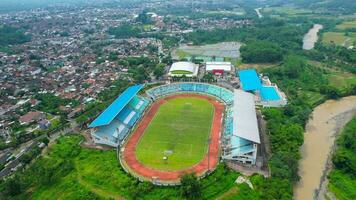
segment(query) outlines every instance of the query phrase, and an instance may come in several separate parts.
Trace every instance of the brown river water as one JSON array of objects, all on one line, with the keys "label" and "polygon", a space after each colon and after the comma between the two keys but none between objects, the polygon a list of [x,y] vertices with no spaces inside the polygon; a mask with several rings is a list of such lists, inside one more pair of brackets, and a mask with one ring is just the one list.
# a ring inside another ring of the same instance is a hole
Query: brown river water
[{"label": "brown river water", "polygon": [[310,119],[307,124],[304,139],[304,143],[301,149],[301,153],[302,157],[299,164],[299,172],[301,179],[298,184],[295,185],[294,190],[294,200],[301,200],[324,199],[325,189],[325,185],[320,191],[320,185],[326,181],[325,177],[330,161],[330,155],[333,149],[336,134],[340,131],[345,124],[356,114],[356,96],[349,96],[336,101],[334,100],[329,100],[315,108]]}]

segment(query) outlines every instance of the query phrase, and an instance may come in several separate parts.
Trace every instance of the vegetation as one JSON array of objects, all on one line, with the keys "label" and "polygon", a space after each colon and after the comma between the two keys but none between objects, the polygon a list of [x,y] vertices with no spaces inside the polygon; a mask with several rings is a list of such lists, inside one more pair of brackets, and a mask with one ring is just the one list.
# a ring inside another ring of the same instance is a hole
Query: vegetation
[{"label": "vegetation", "polygon": [[60,97],[56,96],[52,94],[47,93],[45,94],[38,94],[35,98],[41,102],[36,106],[36,110],[37,109],[44,112],[53,114],[57,114],[61,113],[60,106],[65,106],[70,105],[74,106],[78,105],[79,102],[67,99],[63,99]]},{"label": "vegetation", "polygon": [[192,72],[188,71],[180,70],[176,70],[171,72],[174,74],[192,74]]},{"label": "vegetation", "polygon": [[267,41],[276,45],[286,50],[297,50],[301,48],[303,35],[307,30],[311,24],[306,23],[299,26],[289,24],[285,21],[266,18],[259,21],[257,21],[255,25],[241,28],[232,28],[224,30],[222,29],[213,29],[212,31],[200,30],[194,32],[188,35],[186,39],[191,41],[197,45],[204,44],[208,44],[226,41],[239,41],[247,43],[259,40]]},{"label": "vegetation", "polygon": [[356,148],[356,142],[354,138],[356,137],[356,117],[354,117],[345,127],[341,134],[337,140],[337,149],[332,158],[334,168],[328,176],[329,182],[330,180],[328,187],[335,195],[339,200],[346,199],[356,199],[356,178],[356,154],[355,156]]},{"label": "vegetation", "polygon": [[[166,170],[182,170],[190,167],[196,164],[202,160],[206,154],[208,145],[206,140],[209,138],[214,109],[212,105],[208,102],[206,100],[194,98],[175,98],[161,105],[157,113],[137,145],[136,150],[137,159],[142,163],[151,168]],[[168,159],[166,160],[162,159],[165,155]],[[171,154],[167,152],[171,150]],[[159,141],[156,140],[160,137]]]},{"label": "vegetation", "polygon": [[118,27],[110,27],[108,31],[108,32],[110,35],[114,35],[116,38],[120,39],[133,37],[137,37],[142,31],[137,27],[131,25],[125,24]]},{"label": "vegetation", "polygon": [[[126,173],[121,167],[117,160],[115,151],[105,151],[88,149],[81,147],[77,144],[84,138],[78,135],[73,135],[59,138],[56,143],[51,146],[45,155],[42,156],[37,160],[27,169],[21,172],[17,172],[15,176],[0,183],[0,198],[3,199],[91,199],[115,199],[119,198],[132,199],[185,199],[181,191],[188,191],[179,187],[154,187],[149,183],[145,182],[141,183]],[[192,180],[194,188],[199,187],[201,191],[202,199],[212,199],[226,192],[233,186],[238,174],[229,170],[225,165],[219,165],[217,169],[210,175],[197,183]]]},{"label": "vegetation", "polygon": [[8,26],[0,26],[0,50],[4,50],[10,45],[21,44],[30,41],[31,37],[29,35],[25,35],[24,32],[26,32],[22,29],[17,28]]},{"label": "vegetation", "polygon": [[283,57],[283,53],[281,48],[277,45],[274,43],[266,41],[252,41],[254,42],[249,42],[246,46],[241,47],[241,53],[242,61],[246,63],[268,63],[281,61]]},{"label": "vegetation", "polygon": [[197,178],[194,174],[186,174],[182,176],[181,180],[181,184],[182,196],[186,198],[187,199],[197,199],[201,198],[202,195],[201,190],[201,185]]}]

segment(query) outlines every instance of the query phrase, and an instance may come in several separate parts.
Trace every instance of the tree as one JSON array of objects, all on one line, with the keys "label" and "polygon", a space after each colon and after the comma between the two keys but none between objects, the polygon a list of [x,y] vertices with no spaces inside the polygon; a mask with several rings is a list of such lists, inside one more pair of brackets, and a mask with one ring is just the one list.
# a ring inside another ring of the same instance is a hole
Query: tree
[{"label": "tree", "polygon": [[144,10],[144,11],[140,13],[136,19],[136,21],[141,23],[144,24],[148,24],[152,23],[151,17],[148,15],[146,10]]},{"label": "tree", "polygon": [[201,197],[202,193],[202,188],[200,183],[197,178],[195,174],[186,174],[181,177],[181,188],[182,196],[186,198],[187,199],[198,199]]},{"label": "tree", "polygon": [[4,191],[5,194],[10,196],[14,196],[20,194],[22,191],[22,186],[20,181],[18,177],[16,176],[14,177],[9,179],[5,182]]},{"label": "tree", "polygon": [[203,77],[204,80],[210,82],[212,82],[214,79],[214,75],[211,73],[206,73]]},{"label": "tree", "polygon": [[45,144],[47,146],[49,142],[49,141],[48,137],[44,137],[40,139],[39,142],[41,142]]},{"label": "tree", "polygon": [[259,63],[272,62],[276,62],[281,61],[283,57],[283,53],[281,48],[276,44],[272,42],[258,40],[247,43],[248,44],[242,47],[241,48],[241,56],[243,61],[249,63]]},{"label": "tree", "polygon": [[108,31],[108,32],[110,35],[114,35],[116,38],[120,39],[134,37],[138,36],[141,32],[141,29],[138,28],[134,26],[132,26],[128,24],[125,24],[118,27],[110,27]]},{"label": "tree", "polygon": [[88,118],[87,116],[83,114],[84,115],[82,115],[77,118],[76,119],[76,123],[79,123],[77,124],[82,125],[87,122]]},{"label": "tree", "polygon": [[163,64],[160,64],[156,65],[156,66],[153,72],[156,78],[162,77],[164,74],[164,69],[165,65]]},{"label": "tree", "polygon": [[298,56],[292,55],[287,55],[283,60],[283,70],[284,74],[288,76],[290,78],[298,78],[303,71],[304,71],[306,64],[306,60]]}]

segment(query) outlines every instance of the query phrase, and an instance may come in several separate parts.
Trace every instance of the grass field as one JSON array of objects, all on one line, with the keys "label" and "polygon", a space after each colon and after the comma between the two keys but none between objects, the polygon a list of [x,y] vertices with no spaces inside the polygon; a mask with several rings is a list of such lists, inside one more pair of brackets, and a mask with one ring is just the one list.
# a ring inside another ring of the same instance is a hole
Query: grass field
[{"label": "grass field", "polygon": [[173,74],[193,74],[191,72],[182,70],[176,70],[171,73]]},{"label": "grass field", "polygon": [[[161,105],[154,118],[149,125],[136,148],[136,155],[138,160],[148,167],[156,169],[165,170],[169,171],[186,169],[198,163],[202,160],[207,151],[207,139],[209,139],[214,109],[212,105],[207,100],[191,97],[180,98],[172,99]],[[162,160],[165,155],[168,159],[166,161]]]},{"label": "grass field", "polygon": [[337,45],[343,45],[347,47],[353,45],[356,41],[356,33],[349,33],[348,37],[347,35],[346,37],[345,33],[339,32],[327,32],[323,34],[322,41],[329,44],[331,43],[335,43]]},{"label": "grass field", "polygon": [[336,28],[340,29],[355,28],[356,28],[356,21],[348,21],[344,22],[336,26]]}]

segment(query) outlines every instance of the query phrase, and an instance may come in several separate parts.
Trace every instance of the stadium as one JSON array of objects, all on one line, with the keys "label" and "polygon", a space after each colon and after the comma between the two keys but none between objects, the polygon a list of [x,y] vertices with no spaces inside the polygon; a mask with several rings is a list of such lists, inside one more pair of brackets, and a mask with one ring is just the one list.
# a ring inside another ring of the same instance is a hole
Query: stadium
[{"label": "stadium", "polygon": [[143,89],[144,85],[135,85],[128,88],[103,112],[88,126],[91,130],[91,135],[95,143],[111,146],[117,148],[120,162],[125,170],[140,180],[150,181],[158,185],[174,185],[179,184],[180,177],[186,173],[194,173],[199,177],[203,177],[213,171],[220,161],[230,161],[255,166],[258,147],[260,143],[260,138],[253,94],[241,90],[224,88],[216,85],[196,82],[183,82],[163,85],[151,88],[138,95],[139,91]]}]

